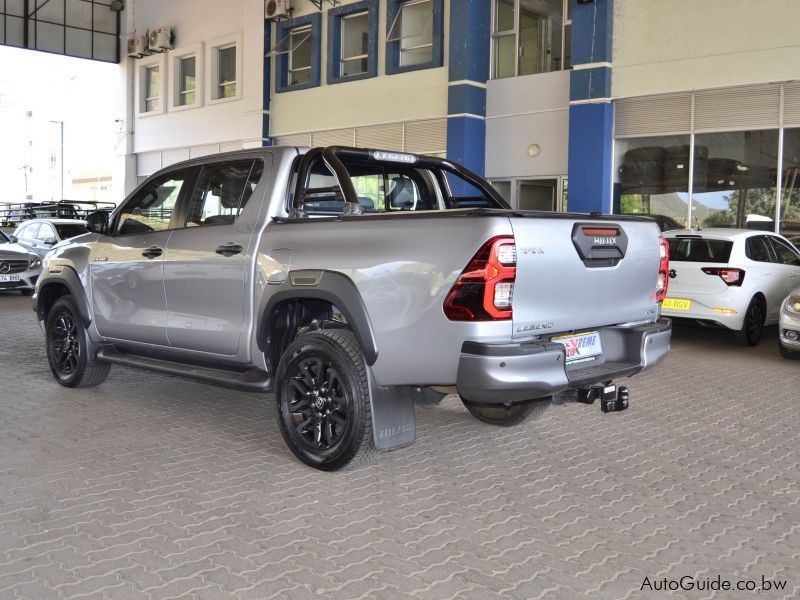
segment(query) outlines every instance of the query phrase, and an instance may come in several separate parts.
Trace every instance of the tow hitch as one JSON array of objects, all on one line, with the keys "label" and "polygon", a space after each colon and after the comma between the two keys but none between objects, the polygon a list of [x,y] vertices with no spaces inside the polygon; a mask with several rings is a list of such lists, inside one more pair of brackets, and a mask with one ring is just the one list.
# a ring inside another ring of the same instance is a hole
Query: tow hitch
[{"label": "tow hitch", "polygon": [[596,384],[589,387],[579,388],[575,391],[575,398],[563,398],[562,401],[573,401],[586,404],[592,404],[599,398],[602,412],[606,413],[623,411],[629,407],[629,389],[625,386],[617,386],[614,384]]}]

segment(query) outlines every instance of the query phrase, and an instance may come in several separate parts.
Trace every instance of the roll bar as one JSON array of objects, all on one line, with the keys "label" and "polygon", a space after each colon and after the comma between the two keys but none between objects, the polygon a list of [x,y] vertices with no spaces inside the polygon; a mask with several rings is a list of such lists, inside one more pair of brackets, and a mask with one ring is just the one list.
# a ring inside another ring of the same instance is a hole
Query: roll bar
[{"label": "roll bar", "polygon": [[[405,153],[340,146],[330,146],[313,148],[303,155],[298,166],[294,198],[290,218],[300,218],[306,216],[304,208],[309,173],[314,161],[321,157],[328,168],[336,177],[345,201],[345,205],[342,216],[363,214],[363,209],[359,203],[356,191],[344,161],[348,160],[362,164],[396,165],[400,164],[411,167],[448,172],[461,178],[477,188],[503,208],[510,208],[507,203],[492,186],[481,177],[467,168],[446,159]],[[437,175],[438,183],[444,188],[447,184],[445,178]]]}]

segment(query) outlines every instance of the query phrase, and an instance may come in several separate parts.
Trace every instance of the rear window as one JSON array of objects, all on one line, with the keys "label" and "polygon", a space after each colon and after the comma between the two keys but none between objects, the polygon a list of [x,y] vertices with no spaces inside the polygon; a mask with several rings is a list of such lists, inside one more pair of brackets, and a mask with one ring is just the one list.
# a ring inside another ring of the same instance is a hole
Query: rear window
[{"label": "rear window", "polygon": [[733,242],[729,241],[708,239],[690,238],[673,238],[668,240],[671,262],[692,262],[715,263],[728,263],[730,256]]},{"label": "rear window", "polygon": [[55,227],[58,232],[60,238],[64,240],[84,234],[88,232],[84,224],[56,224]]}]

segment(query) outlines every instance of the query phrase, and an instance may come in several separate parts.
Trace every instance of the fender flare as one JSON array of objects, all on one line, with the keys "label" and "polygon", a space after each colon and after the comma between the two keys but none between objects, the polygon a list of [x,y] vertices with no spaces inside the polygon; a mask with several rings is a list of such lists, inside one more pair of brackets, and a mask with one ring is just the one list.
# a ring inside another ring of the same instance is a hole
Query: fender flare
[{"label": "fender flare", "polygon": [[55,283],[65,286],[77,304],[84,326],[88,328],[92,321],[89,303],[83,286],[76,271],[71,267],[65,266],[60,273],[56,274],[51,273],[46,276],[41,278],[37,283],[37,291],[34,301],[34,309],[40,321],[44,321],[46,317],[43,306],[39,301],[42,291],[48,284]]},{"label": "fender flare", "polygon": [[271,315],[278,304],[287,300],[302,299],[322,300],[335,305],[341,312],[354,332],[362,350],[367,364],[372,366],[379,356],[372,326],[361,294],[350,278],[338,272],[323,270],[299,270],[290,272],[287,280],[279,286],[268,285],[263,296],[257,319],[258,345],[262,351],[266,351],[265,344]]}]

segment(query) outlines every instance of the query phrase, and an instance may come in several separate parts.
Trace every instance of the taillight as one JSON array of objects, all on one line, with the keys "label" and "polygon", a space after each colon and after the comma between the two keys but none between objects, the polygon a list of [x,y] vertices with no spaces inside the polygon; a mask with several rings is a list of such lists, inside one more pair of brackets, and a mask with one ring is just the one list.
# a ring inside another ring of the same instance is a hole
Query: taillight
[{"label": "taillight", "polygon": [[488,240],[473,257],[458,278],[446,298],[443,306],[445,314],[451,321],[477,321],[510,319],[512,315],[513,292],[516,273],[516,249],[513,236],[500,236]]},{"label": "taillight", "polygon": [[718,276],[729,286],[733,286],[740,287],[743,282],[745,274],[744,270],[736,268],[729,268],[705,267],[701,269],[706,274]]},{"label": "taillight", "polygon": [[660,263],[657,283],[656,298],[657,302],[662,302],[665,298],[667,294],[669,277],[669,249],[667,241],[663,239],[660,239]]}]

